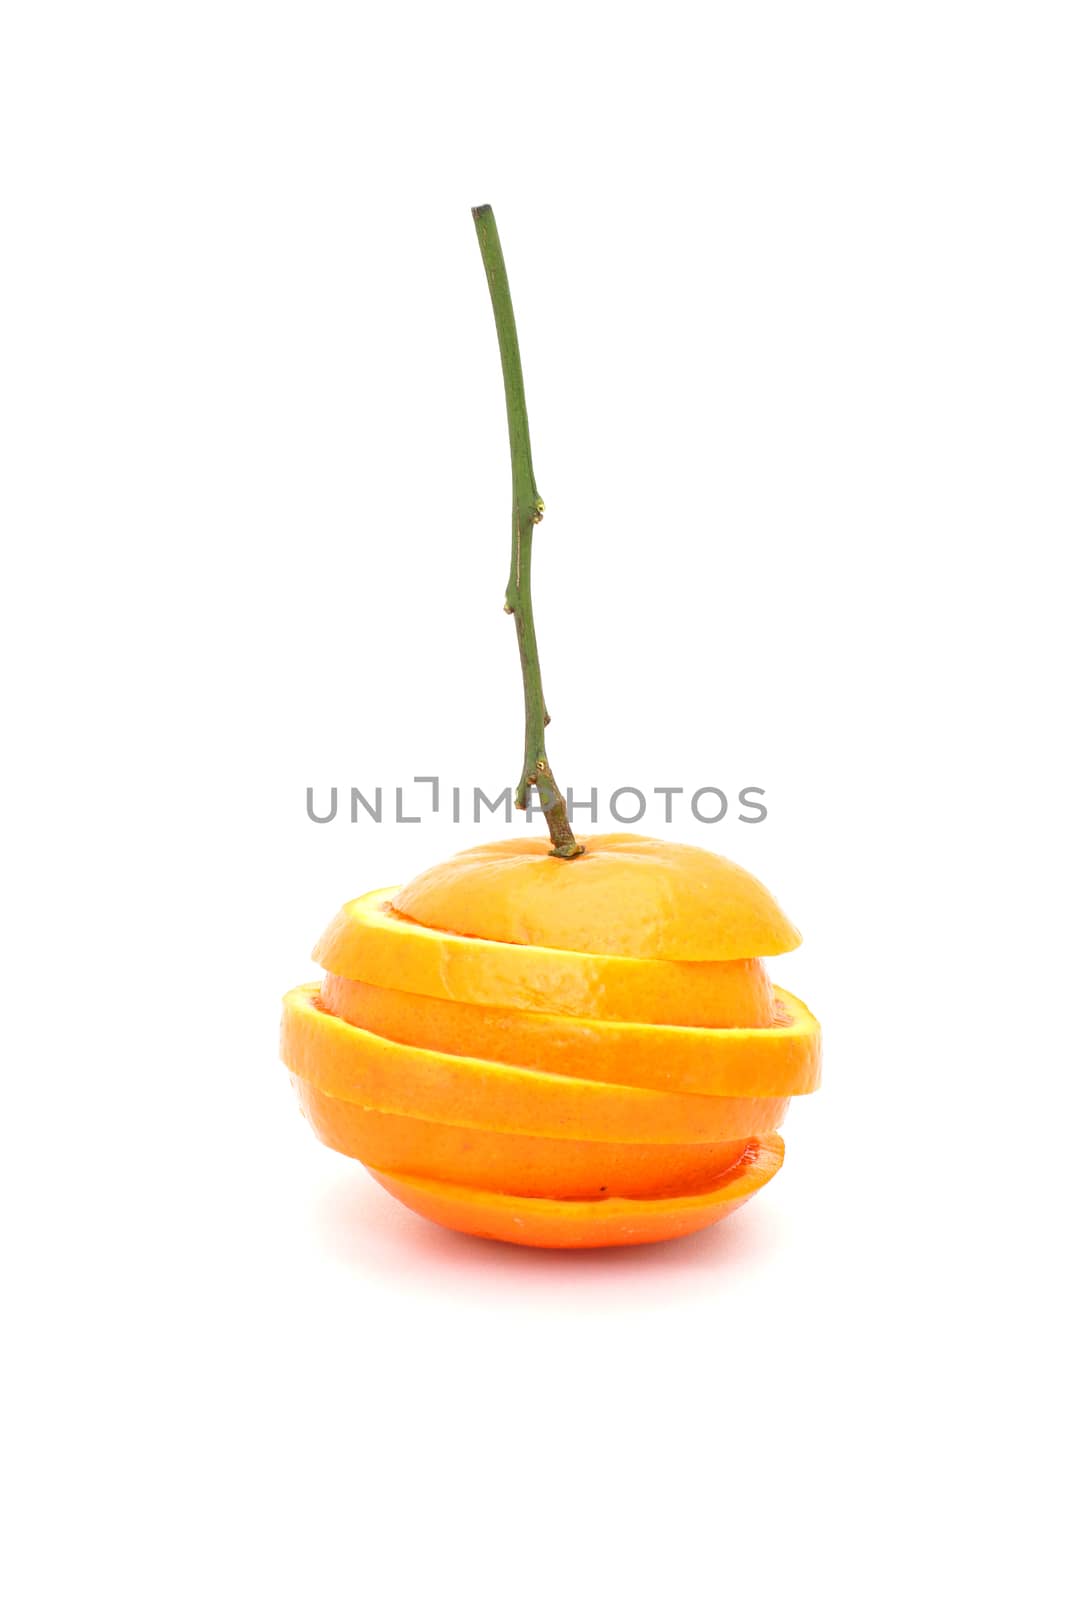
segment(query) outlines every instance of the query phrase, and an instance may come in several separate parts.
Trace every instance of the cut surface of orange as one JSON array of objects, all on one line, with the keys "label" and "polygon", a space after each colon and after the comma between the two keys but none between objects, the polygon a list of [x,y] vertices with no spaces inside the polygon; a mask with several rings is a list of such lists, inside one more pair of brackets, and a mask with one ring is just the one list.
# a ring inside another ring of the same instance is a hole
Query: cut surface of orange
[{"label": "cut surface of orange", "polygon": [[[774,995],[765,966],[756,958],[732,961],[680,961],[640,959],[494,941],[428,928],[391,910],[391,901],[399,889],[376,890],[346,904],[325,930],[312,956],[328,972],[383,988],[468,1003],[604,1019],[703,1027],[772,1025]],[[576,862],[554,863],[576,871],[583,857]]]},{"label": "cut surface of orange", "polygon": [[423,1217],[450,1229],[490,1239],[543,1248],[586,1248],[655,1242],[692,1233],[723,1219],[763,1187],[779,1171],[784,1155],[783,1141],[777,1134],[750,1141],[739,1162],[700,1192],[656,1198],[610,1198],[602,1200],[566,1200],[538,1199],[445,1183],[431,1178],[416,1178],[371,1168],[373,1176],[389,1193]]},{"label": "cut surface of orange", "polygon": [[788,1099],[685,1095],[590,1081],[396,1043],[338,1018],[322,1008],[318,984],[290,991],[284,1001],[281,1057],[291,1071],[332,1095],[372,1109],[402,1113],[444,1123],[555,1137],[643,1143],[715,1143],[770,1132],[782,1122]]},{"label": "cut surface of orange", "polygon": [[770,956],[797,948],[801,938],[767,889],[745,869],[721,856],[692,845],[659,840],[628,832],[579,837],[585,853],[567,862],[552,855],[548,838],[510,838],[476,846],[428,869],[392,895],[394,910],[426,927],[509,944],[641,959],[712,962]]},{"label": "cut surface of orange", "polygon": [[301,1108],[318,1137],[329,1147],[373,1167],[413,1177],[429,1177],[471,1188],[501,1190],[528,1197],[601,1199],[606,1196],[646,1197],[701,1189],[738,1162],[747,1148],[747,1140],[691,1145],[643,1144],[540,1137],[456,1126],[372,1110],[332,1097],[293,1075]]},{"label": "cut surface of orange", "polygon": [[320,989],[324,1008],[352,1024],[399,1043],[598,1081],[672,1092],[750,1097],[778,1097],[813,1092],[820,1080],[820,1030],[816,1020],[799,999],[777,988],[772,1027],[700,1029],[569,1017],[512,1008],[479,1006],[406,993],[327,974]]}]

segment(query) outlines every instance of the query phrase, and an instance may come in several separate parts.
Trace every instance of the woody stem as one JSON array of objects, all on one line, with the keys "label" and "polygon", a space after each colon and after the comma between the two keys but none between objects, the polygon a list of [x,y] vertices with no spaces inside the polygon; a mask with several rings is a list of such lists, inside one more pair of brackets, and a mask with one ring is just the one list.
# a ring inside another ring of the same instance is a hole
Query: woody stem
[{"label": "woody stem", "polygon": [[549,720],[545,706],[532,606],[531,575],[533,529],[542,519],[544,507],[535,483],[521,363],[511,296],[496,223],[490,205],[472,209],[493,309],[502,364],[509,433],[513,488],[511,562],[504,609],[514,616],[522,671],[525,706],[524,763],[515,798],[518,808],[526,808],[529,785],[535,785],[553,846],[551,854],[568,860],[583,853],[572,832],[564,799],[547,760],[544,730]]}]

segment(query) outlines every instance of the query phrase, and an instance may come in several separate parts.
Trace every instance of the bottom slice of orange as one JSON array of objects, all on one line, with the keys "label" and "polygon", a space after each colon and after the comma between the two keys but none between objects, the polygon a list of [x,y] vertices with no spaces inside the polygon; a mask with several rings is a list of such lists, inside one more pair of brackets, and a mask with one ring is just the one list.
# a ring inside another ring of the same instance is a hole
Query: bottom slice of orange
[{"label": "bottom slice of orange", "polygon": [[778,1134],[750,1139],[740,1160],[704,1192],[643,1199],[565,1200],[536,1199],[469,1188],[428,1178],[412,1177],[368,1168],[377,1181],[391,1194],[415,1212],[449,1229],[491,1239],[540,1248],[581,1248],[628,1245],[661,1241],[698,1231],[722,1220],[768,1183],[783,1165],[784,1143]]}]

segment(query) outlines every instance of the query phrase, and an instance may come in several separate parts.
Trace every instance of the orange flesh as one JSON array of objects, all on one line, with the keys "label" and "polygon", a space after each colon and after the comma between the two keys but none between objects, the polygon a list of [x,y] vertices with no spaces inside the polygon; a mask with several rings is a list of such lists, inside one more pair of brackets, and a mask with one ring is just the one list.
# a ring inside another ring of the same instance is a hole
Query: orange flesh
[{"label": "orange flesh", "polygon": [[758,959],[686,962],[634,959],[494,941],[426,928],[391,911],[389,898],[400,890],[378,890],[350,902],[337,914],[314,949],[314,959],[330,973],[384,988],[476,1005],[505,1007],[587,1018],[700,1027],[767,1027],[773,1023],[773,993],[764,964]]},{"label": "orange flesh", "polygon": [[780,1125],[788,1104],[787,1097],[761,1098],[684,1095],[558,1076],[530,1069],[399,1044],[352,1025],[322,1009],[318,985],[306,985],[284,997],[281,1057],[291,1071],[328,1093],[363,1106],[456,1125],[563,1138],[649,1143],[715,1143],[770,1132]]},{"label": "orange flesh", "polygon": [[434,1179],[409,1177],[371,1168],[372,1175],[393,1196],[424,1217],[450,1229],[487,1238],[541,1248],[579,1248],[627,1245],[659,1241],[695,1232],[723,1219],[772,1179],[783,1163],[784,1145],[778,1135],[750,1141],[740,1161],[701,1192],[645,1199],[565,1200],[537,1199],[444,1183]]},{"label": "orange flesh", "polygon": [[818,1086],[820,1074],[820,1033],[816,1021],[797,998],[776,989],[776,1025],[760,1029],[725,1028],[714,1030],[578,1019],[504,1007],[485,1007],[405,993],[327,974],[320,989],[323,1008],[352,1024],[399,1043],[597,1081],[681,1093],[767,1097],[809,1093]]},{"label": "orange flesh", "polygon": [[796,948],[801,938],[764,885],[737,864],[698,847],[627,833],[580,836],[584,854],[567,862],[553,856],[548,838],[510,838],[474,847],[429,868],[393,895],[394,909],[419,924],[470,936],[519,945],[669,961],[722,961],[778,954]]},{"label": "orange flesh", "polygon": [[580,1139],[556,1139],[466,1128],[371,1110],[327,1095],[303,1080],[293,1077],[302,1110],[319,1138],[331,1148],[374,1167],[397,1174],[426,1177],[476,1189],[493,1189],[528,1197],[601,1199],[605,1196],[645,1197],[703,1189],[740,1160],[748,1144],[743,1140],[715,1144],[675,1145],[598,1142]]}]

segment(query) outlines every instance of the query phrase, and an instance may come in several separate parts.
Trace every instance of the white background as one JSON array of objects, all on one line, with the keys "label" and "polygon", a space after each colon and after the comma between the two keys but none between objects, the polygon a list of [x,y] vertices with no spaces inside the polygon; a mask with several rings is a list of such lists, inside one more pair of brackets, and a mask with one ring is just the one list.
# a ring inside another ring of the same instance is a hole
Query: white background
[{"label": "white background", "polygon": [[[236,4],[8,5],[0,52],[6,745],[4,1221],[7,1587],[12,1595],[619,1596],[1051,1592],[1059,1329],[1049,1288],[1060,1265],[1060,633],[1063,391],[1062,14],[1053,4],[392,6]],[[441,819],[415,827],[309,823],[305,787],[396,785],[421,772],[496,792],[517,777],[521,690],[512,629],[503,612],[510,479],[498,357],[469,205],[495,204],[518,314],[544,523],[537,537],[537,604],[556,773],[572,786],[764,786],[768,821],[646,826],[735,855],[769,883],[807,937],[774,971],[826,1025],[825,1090],[791,1110],[786,1168],[767,1192],[716,1231],[654,1250],[553,1257],[449,1236],[403,1211],[301,1124],[275,1045],[281,991],[314,975],[308,950],[339,903],[490,834]]]}]

